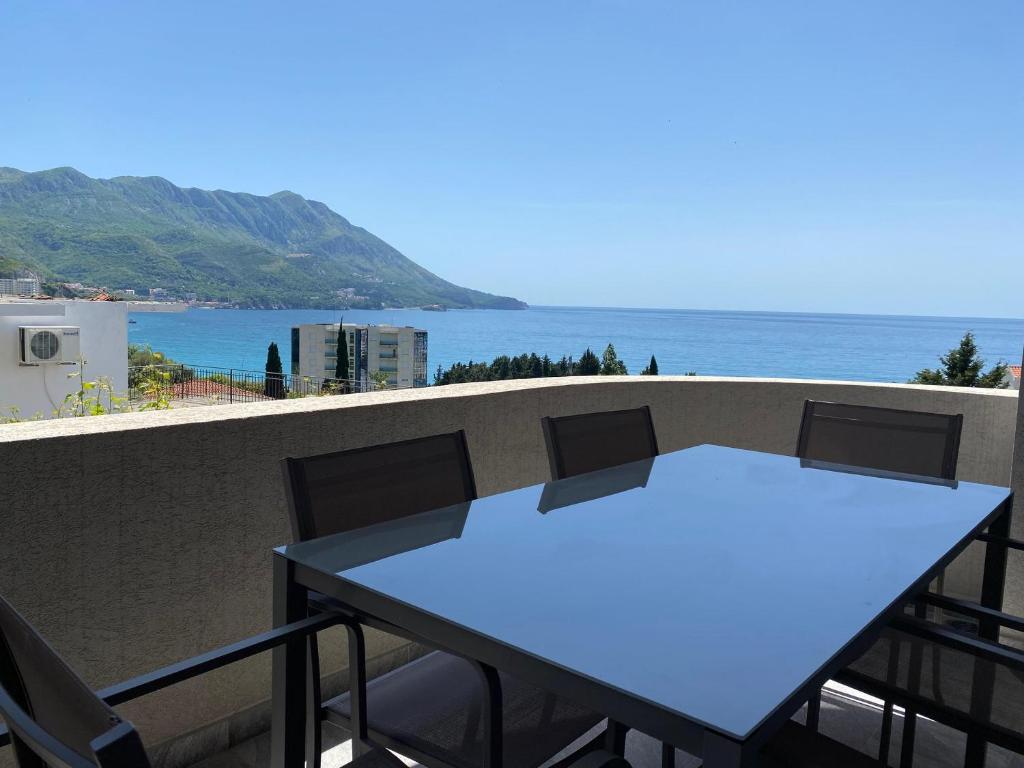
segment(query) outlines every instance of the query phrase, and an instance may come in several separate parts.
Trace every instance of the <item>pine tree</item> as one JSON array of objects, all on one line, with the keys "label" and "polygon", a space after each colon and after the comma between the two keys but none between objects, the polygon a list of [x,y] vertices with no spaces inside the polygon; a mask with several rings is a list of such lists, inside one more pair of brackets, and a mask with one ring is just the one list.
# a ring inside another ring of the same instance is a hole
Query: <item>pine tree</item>
[{"label": "pine tree", "polygon": [[529,373],[529,377],[536,378],[540,378],[545,376],[545,369],[541,358],[535,353],[531,353],[528,360]]},{"label": "pine tree", "polygon": [[973,333],[968,330],[958,346],[948,353],[940,357],[941,369],[924,369],[918,372],[910,383],[950,386],[989,388],[1004,388],[1008,387],[1007,374],[1007,364],[1002,361],[997,362],[988,372],[982,373],[985,361],[978,357],[978,352]]},{"label": "pine tree", "polygon": [[603,375],[627,375],[628,372],[624,362],[619,359],[613,344],[609,343],[603,353],[600,373]]},{"label": "pine tree", "polygon": [[597,375],[601,373],[601,362],[593,351],[588,347],[579,360],[573,364],[572,375]]},{"label": "pine tree", "polygon": [[268,347],[267,359],[265,369],[264,396],[276,399],[281,399],[285,397],[284,381],[282,364],[277,344],[275,342],[271,342]]},{"label": "pine tree", "polygon": [[346,392],[351,375],[348,351],[347,335],[343,327],[343,317],[339,324],[339,328],[337,344],[337,358],[335,376],[339,383],[342,392]]},{"label": "pine tree", "polygon": [[642,370],[641,375],[648,375],[655,376],[659,375],[658,366],[656,359],[653,354],[647,367]]}]

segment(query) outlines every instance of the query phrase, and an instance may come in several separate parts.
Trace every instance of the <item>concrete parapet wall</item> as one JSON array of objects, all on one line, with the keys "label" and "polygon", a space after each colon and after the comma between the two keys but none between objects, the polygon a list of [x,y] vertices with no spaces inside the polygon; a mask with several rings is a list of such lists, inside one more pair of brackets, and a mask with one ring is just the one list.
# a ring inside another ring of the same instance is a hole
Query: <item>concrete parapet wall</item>
[{"label": "concrete parapet wall", "polygon": [[[266,629],[271,615],[271,548],[290,539],[278,461],[283,457],[315,454],[465,428],[480,494],[487,495],[549,479],[540,417],[650,404],[662,452],[708,442],[785,454],[793,453],[803,402],[806,398],[965,414],[958,475],[962,479],[1008,486],[1017,413],[1016,392],[818,381],[685,377],[580,377],[477,384],[0,426],[0,464],[3,481],[3,535],[0,539],[0,590],[34,622],[90,684],[100,687]],[[152,745],[249,711],[269,697],[269,654],[160,693],[123,709]],[[376,633],[370,639],[370,655],[382,659],[404,651],[402,642]],[[343,667],[344,638],[336,633],[324,644],[327,671]],[[1011,603],[1024,593],[1022,578],[1011,578]],[[1018,464],[1017,486],[1024,481]]]}]

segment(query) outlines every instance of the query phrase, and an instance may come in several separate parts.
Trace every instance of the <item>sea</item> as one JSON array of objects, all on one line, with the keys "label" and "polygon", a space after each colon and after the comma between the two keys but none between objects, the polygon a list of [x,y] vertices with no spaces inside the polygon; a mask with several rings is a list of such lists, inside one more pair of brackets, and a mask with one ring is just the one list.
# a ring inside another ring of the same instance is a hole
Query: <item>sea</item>
[{"label": "sea", "polygon": [[601,308],[541,306],[519,311],[485,310],[391,310],[369,311],[192,309],[183,313],[130,313],[129,343],[151,346],[180,363],[263,371],[269,342],[277,342],[287,370],[292,326],[308,323],[350,322],[414,326],[428,331],[428,369],[446,368],[456,361],[489,361],[497,356],[535,352],[556,359],[568,354],[577,359],[588,346],[599,355],[610,342],[631,373],[639,373],[654,354],[662,375],[694,372],[700,375],[745,376],[905,382],[922,368],[938,366],[938,357],[957,345],[966,330],[974,332],[981,355],[990,364],[1000,360],[1019,364],[1024,344],[1024,319]]}]

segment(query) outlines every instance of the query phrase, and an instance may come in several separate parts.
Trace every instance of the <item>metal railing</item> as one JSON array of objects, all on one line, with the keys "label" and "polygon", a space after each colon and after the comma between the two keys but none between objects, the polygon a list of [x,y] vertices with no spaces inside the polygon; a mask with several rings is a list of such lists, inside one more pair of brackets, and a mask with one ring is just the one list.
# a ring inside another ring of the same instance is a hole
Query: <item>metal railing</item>
[{"label": "metal railing", "polygon": [[353,393],[377,389],[372,381],[367,387],[357,380],[341,380],[208,366],[195,366],[186,364],[129,366],[129,401],[142,403],[163,400],[172,404],[191,405],[239,403]]}]

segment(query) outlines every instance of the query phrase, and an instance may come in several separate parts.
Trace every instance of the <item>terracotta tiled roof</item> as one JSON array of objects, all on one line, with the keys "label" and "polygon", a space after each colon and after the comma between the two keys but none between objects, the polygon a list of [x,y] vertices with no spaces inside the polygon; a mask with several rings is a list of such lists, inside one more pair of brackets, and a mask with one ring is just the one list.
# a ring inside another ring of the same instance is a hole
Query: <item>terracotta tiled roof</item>
[{"label": "terracotta tiled roof", "polygon": [[198,379],[190,381],[175,383],[170,387],[175,398],[204,397],[218,397],[233,396],[245,400],[258,400],[273,399],[267,397],[262,393],[203,379]]},{"label": "terracotta tiled roof", "polygon": [[1008,368],[1011,376],[1019,380],[1021,377],[1021,365],[1009,365]]}]

